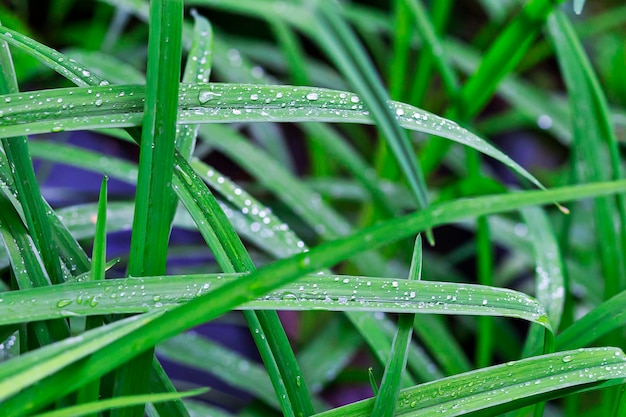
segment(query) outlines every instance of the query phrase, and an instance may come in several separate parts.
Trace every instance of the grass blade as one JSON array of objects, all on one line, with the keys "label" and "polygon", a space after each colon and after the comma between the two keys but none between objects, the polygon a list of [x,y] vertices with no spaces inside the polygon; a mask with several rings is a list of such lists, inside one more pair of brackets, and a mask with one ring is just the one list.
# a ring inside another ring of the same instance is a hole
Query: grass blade
[{"label": "grass blade", "polygon": [[[437,415],[456,416],[487,409],[488,413],[476,415],[497,415],[507,411],[514,410],[521,406],[553,398],[586,388],[598,389],[603,385],[596,385],[603,381],[610,381],[605,386],[620,383],[626,374],[626,361],[621,350],[614,348],[597,348],[561,352],[507,363],[477,370],[406,389],[401,392],[396,411],[396,416],[416,417]],[[369,399],[315,415],[316,417],[361,416],[369,416],[375,399]]]},{"label": "grass blade", "polygon": [[149,394],[129,396],[117,398],[101,400],[95,402],[83,404],[54,411],[45,412],[37,415],[40,417],[79,417],[87,415],[97,415],[98,412],[137,405],[144,405],[147,403],[167,402],[201,394],[207,391],[207,389],[198,389],[182,393],[167,393]]},{"label": "grass blade", "polygon": [[88,378],[80,379],[67,377],[74,372],[71,368],[64,369],[38,384],[37,389],[28,388],[0,406],[0,412],[10,417],[8,410],[20,410],[25,403],[30,407],[40,407],[63,393],[72,391],[89,380],[98,377],[142,351],[180,332],[212,319],[241,304],[288,283],[309,272],[318,271],[358,252],[381,246],[434,226],[472,216],[484,215],[517,209],[524,206],[589,197],[625,191],[626,180],[541,191],[532,191],[501,196],[463,200],[441,205],[362,230],[349,237],[336,240],[314,248],[307,252],[276,262],[191,301],[143,326],[140,332],[132,333],[101,349],[87,360],[80,361],[79,365]]},{"label": "grass blade", "polygon": [[[391,351],[383,377],[379,391],[376,395],[376,399],[373,408],[372,415],[387,417],[393,416],[400,391],[401,376],[405,369],[409,351],[408,349],[411,342],[412,333],[415,316],[412,314],[401,315],[398,321],[398,329],[393,341]],[[422,247],[421,236],[418,235],[415,243],[412,262],[408,280],[414,280],[418,281],[421,279],[422,261]]]}]

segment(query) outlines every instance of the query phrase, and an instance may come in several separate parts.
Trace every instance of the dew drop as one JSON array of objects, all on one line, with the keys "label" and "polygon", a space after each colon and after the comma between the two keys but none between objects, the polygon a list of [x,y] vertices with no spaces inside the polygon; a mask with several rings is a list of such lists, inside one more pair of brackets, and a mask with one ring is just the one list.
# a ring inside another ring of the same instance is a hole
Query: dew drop
[{"label": "dew drop", "polygon": [[62,299],[64,300],[59,300],[56,305],[59,308],[63,308],[71,304],[72,302],[72,300],[68,299]]},{"label": "dew drop", "polygon": [[200,91],[198,99],[203,104],[209,101],[221,96],[221,94],[208,91],[204,90],[206,91]]},{"label": "dew drop", "polygon": [[319,95],[317,93],[311,92],[306,95],[306,98],[311,101],[315,101],[319,99]]}]

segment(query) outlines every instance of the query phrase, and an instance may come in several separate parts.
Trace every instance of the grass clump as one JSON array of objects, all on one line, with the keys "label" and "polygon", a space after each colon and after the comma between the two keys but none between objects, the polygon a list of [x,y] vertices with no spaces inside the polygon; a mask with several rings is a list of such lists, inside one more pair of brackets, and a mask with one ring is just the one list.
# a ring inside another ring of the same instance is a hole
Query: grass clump
[{"label": "grass clump", "polygon": [[[544,0],[523,3],[480,1],[481,13],[449,1],[397,0],[385,8],[339,1],[106,0],[95,2],[49,2],[51,12],[37,33],[28,6],[1,7],[0,50],[0,180],[0,271],[0,416],[94,416],[256,416],[623,415],[622,384],[626,374],[622,309],[626,278],[626,204],[620,145],[623,101],[604,92],[624,88],[606,67],[606,49],[623,35],[618,26],[626,16],[622,9],[600,1],[586,7]],[[205,330],[207,324],[248,329],[260,360],[252,360]],[[209,373],[241,391],[234,394],[211,380],[189,383],[174,375],[178,365]],[[64,185],[57,176],[64,172],[82,173]],[[336,393],[370,390],[357,398]],[[98,181],[84,189],[90,172]]]}]

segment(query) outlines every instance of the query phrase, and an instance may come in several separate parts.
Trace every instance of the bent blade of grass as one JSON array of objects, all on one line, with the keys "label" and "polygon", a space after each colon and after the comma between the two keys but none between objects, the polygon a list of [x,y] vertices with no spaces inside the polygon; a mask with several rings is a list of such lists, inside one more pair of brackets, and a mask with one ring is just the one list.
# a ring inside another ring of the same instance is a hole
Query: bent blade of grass
[{"label": "bent blade of grass", "polygon": [[[395,415],[410,417],[430,416],[440,414],[452,417],[472,413],[479,415],[494,415],[519,408],[523,405],[531,404],[588,388],[598,389],[603,386],[620,384],[626,376],[626,359],[623,352],[616,348],[595,348],[560,352],[507,363],[472,371],[402,390],[398,401]],[[375,399],[369,399],[315,415],[316,417],[361,416],[369,416]],[[485,414],[477,413],[481,410],[485,410]]]},{"label": "bent blade of grass", "polygon": [[[349,93],[310,87],[269,86],[240,84],[231,85],[210,84],[206,85],[181,85],[180,90],[178,119],[180,124],[254,122],[293,122],[312,121],[371,124],[372,120],[358,96]],[[32,96],[18,95],[5,96],[0,108],[4,117],[0,118],[0,135],[7,137],[58,131],[108,127],[128,127],[140,124],[145,87],[136,85],[39,91]],[[390,102],[400,125],[408,129],[440,136],[473,148],[500,161],[539,187],[543,187],[530,173],[487,142],[453,122],[403,103]],[[43,106],[54,119],[42,120],[42,110],[33,111],[31,106],[41,101],[46,102]]]},{"label": "bent blade of grass", "polygon": [[[25,221],[33,241],[34,246],[41,256],[49,277],[52,284],[62,283],[64,279],[58,254],[58,250],[52,237],[52,229],[46,212],[46,208],[41,194],[28,149],[28,139],[23,136],[9,140],[3,137],[1,142],[14,179],[14,183],[18,193],[17,197],[21,204]],[[0,94],[15,93],[19,92],[17,81],[9,48],[6,42],[0,40]],[[42,282],[35,282],[35,285],[42,285]]]},{"label": "bent blade of grass", "polygon": [[243,303],[293,281],[305,274],[328,267],[359,252],[374,248],[404,238],[428,228],[469,217],[514,210],[527,205],[547,204],[553,201],[564,201],[622,192],[626,189],[626,180],[539,191],[534,191],[456,201],[440,205],[364,229],[350,236],[320,245],[307,252],[270,264],[249,275],[242,277],[160,316],[156,319],[142,326],[140,330],[123,337],[93,353],[89,358],[78,363],[82,373],[80,378],[76,378],[73,367],[63,369],[38,384],[36,389],[28,387],[9,400],[0,405],[0,413],[9,416],[19,415],[24,408],[33,409],[41,407],[53,399],[70,392],[89,381],[100,376],[152,346],[180,332],[217,317]]},{"label": "bent blade of grass", "polygon": [[[401,376],[405,371],[412,336],[413,324],[415,317],[413,314],[406,314],[400,316],[398,320],[398,329],[392,343],[391,351],[385,369],[379,391],[376,395],[372,415],[386,417],[390,417],[394,415],[395,407],[400,391]],[[418,281],[421,279],[422,262],[422,245],[421,236],[418,235],[414,247],[413,256],[408,279]]]},{"label": "bent blade of grass", "polygon": [[400,167],[405,175],[418,206],[422,209],[428,205],[427,190],[424,177],[415,153],[412,148],[406,132],[401,129],[397,119],[388,105],[389,98],[377,74],[364,49],[346,22],[342,17],[339,6],[333,2],[322,1],[317,3],[317,13],[313,15],[317,24],[308,26],[308,34],[330,57],[350,81],[356,90],[362,97],[374,120],[391,149]]},{"label": "bent blade of grass", "polygon": [[[87,332],[82,335],[66,339],[61,342],[49,345],[7,361],[0,364],[0,400],[6,400],[26,387],[31,386],[68,365],[95,352],[126,334],[141,327],[160,315],[158,313],[147,314],[134,316]],[[24,412],[29,409],[28,404],[24,404]]]},{"label": "bent blade of grass", "polygon": [[[50,283],[47,272],[38,252],[34,247],[32,239],[15,208],[4,194],[0,194],[0,235],[8,256],[14,277],[19,288],[48,287]],[[45,323],[34,323],[32,327],[40,345],[44,346],[53,342],[64,339],[70,335],[68,323],[63,318]]]},{"label": "bent blade of grass", "polygon": [[144,405],[148,403],[153,403],[168,402],[202,394],[209,390],[205,388],[201,388],[181,393],[176,392],[170,393],[158,393],[120,397],[119,398],[105,399],[94,402],[82,404],[76,406],[68,407],[58,410],[41,413],[37,417],[79,417],[87,415],[98,415],[97,413],[102,411],[138,405]]},{"label": "bent blade of grass", "polygon": [[[380,311],[396,313],[431,314],[455,314],[512,317],[534,322],[550,328],[545,312],[539,303],[531,297],[513,290],[468,284],[423,281],[415,282],[385,278],[332,275],[309,275],[292,284],[287,284],[241,306],[242,309],[283,310]],[[236,280],[246,278],[248,274],[209,274],[205,275],[179,275],[118,279],[112,281],[86,282],[75,282],[49,288],[38,288],[7,293],[2,296],[4,304],[0,305],[0,325],[18,323],[27,320],[41,320],[60,317],[128,313],[139,313],[156,310],[170,310],[205,294],[215,291]]]},{"label": "bent blade of grass", "polygon": [[[196,214],[196,221],[198,225],[205,224],[205,220],[217,229],[218,235],[212,230],[205,230],[204,236],[210,238],[206,241],[211,245],[219,260],[226,262],[231,254],[231,260],[238,264],[249,258],[235,233],[231,229],[226,219],[219,218],[223,214],[212,196],[203,185],[200,180],[189,168],[185,160],[177,155],[177,167],[174,187],[181,190],[183,202]],[[263,342],[259,346],[261,354],[265,356],[267,366],[273,370],[272,362],[278,366],[281,371],[271,372],[276,389],[280,391],[286,386],[289,395],[278,394],[285,406],[285,410],[289,415],[289,400],[293,401],[302,414],[309,414],[310,405],[305,384],[296,384],[296,378],[289,377],[299,373],[297,364],[275,313],[263,312],[260,317],[267,332],[267,338],[260,337]],[[70,74],[79,77],[83,75],[81,82],[89,85],[97,83],[101,85],[107,84],[106,81],[96,78],[88,78],[92,75],[71,62],[64,63],[76,71]],[[208,211],[198,206],[197,194],[204,196],[203,207],[205,202],[212,208]],[[272,347],[281,357],[276,363],[268,346],[271,341]],[[58,52],[42,47],[43,55],[47,53],[57,58]],[[226,248],[230,252],[225,252],[217,236],[225,238],[221,240],[229,244]],[[284,372],[287,377],[285,385],[281,382],[279,372]],[[249,270],[254,267],[249,260],[249,266],[242,265],[241,270]],[[138,141],[138,136],[134,130],[134,139]],[[179,32],[174,34],[179,38]],[[195,191],[189,188],[196,187]],[[220,219],[215,219],[214,214]]]}]

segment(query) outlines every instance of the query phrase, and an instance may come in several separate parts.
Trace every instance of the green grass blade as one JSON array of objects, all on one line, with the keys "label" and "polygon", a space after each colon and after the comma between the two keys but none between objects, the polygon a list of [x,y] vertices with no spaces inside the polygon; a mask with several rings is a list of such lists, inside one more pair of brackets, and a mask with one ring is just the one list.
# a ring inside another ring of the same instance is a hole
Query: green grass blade
[{"label": "green grass blade", "polygon": [[319,12],[317,20],[320,27],[310,29],[309,36],[316,40],[346,76],[359,94],[363,97],[364,102],[371,113],[373,119],[380,128],[407,179],[410,188],[420,208],[425,208],[428,204],[425,181],[415,153],[412,149],[406,133],[400,129],[398,122],[387,105],[389,99],[364,50],[346,23],[340,16],[337,6],[331,2],[318,2]]},{"label": "green grass blade", "polygon": [[518,15],[505,28],[496,39],[484,56],[479,68],[463,87],[459,97],[459,104],[465,117],[470,118],[478,114],[492,95],[500,81],[511,72],[524,56],[541,29],[549,15],[562,0],[555,1],[545,0],[533,0],[526,3]]},{"label": "green grass blade", "polygon": [[329,266],[358,252],[380,246],[437,225],[473,216],[489,214],[517,209],[523,206],[590,197],[625,191],[626,181],[612,182],[554,189],[547,191],[532,191],[501,196],[463,200],[441,205],[362,230],[349,237],[333,241],[312,249],[308,252],[275,262],[249,275],[240,278],[189,302],[143,326],[141,330],[120,339],[94,353],[88,360],[79,362],[86,378],[68,378],[74,372],[71,368],[62,370],[38,384],[37,389],[27,388],[11,400],[0,405],[0,413],[11,416],[6,412],[19,404],[27,404],[31,407],[40,407],[63,393],[70,392],[91,379],[98,377],[142,351],[180,332],[212,319],[237,306],[269,291],[293,281],[307,272],[313,272]]},{"label": "green grass blade", "polygon": [[[19,288],[48,287],[50,284],[47,272],[36,250],[33,250],[33,242],[18,214],[5,195],[0,194],[0,231],[1,237],[8,254],[12,270]],[[42,323],[33,323],[32,327],[40,345],[45,345],[68,337],[70,333],[68,323],[63,319]]]},{"label": "green grass blade", "polygon": [[[398,323],[398,329],[393,341],[391,351],[383,376],[379,391],[376,396],[372,414],[377,416],[390,417],[394,415],[396,404],[400,391],[401,376],[405,369],[408,357],[412,334],[413,324],[415,317],[413,313],[399,316]],[[422,262],[422,244],[421,237],[419,234],[414,245],[414,250],[408,279],[418,281],[421,279]]]},{"label": "green grass blade", "polygon": [[[586,181],[596,181],[604,179],[623,177],[616,137],[611,125],[606,100],[580,43],[566,17],[560,12],[551,16],[549,28],[564,79],[568,89],[573,126],[574,150],[578,164],[577,169],[582,179]],[[626,259],[623,255],[626,236],[626,198],[622,195],[617,198],[617,206],[614,198],[597,199],[594,205],[594,217],[597,224],[600,242],[599,249],[605,281],[605,300],[626,288]],[[619,218],[618,227],[615,226],[614,216]],[[611,165],[607,165],[607,159],[611,161]]]},{"label": "green grass blade", "polygon": [[552,227],[546,214],[542,209],[535,207],[531,207],[520,210],[527,227],[533,247],[534,257],[536,261],[536,297],[545,308],[554,329],[559,329],[565,298],[565,279],[563,275],[564,266],[562,262],[560,250]]},{"label": "green grass blade", "polygon": [[447,94],[454,100],[457,95],[459,88],[459,83],[457,77],[448,61],[445,58],[441,43],[425,9],[420,0],[404,0],[415,21],[417,29],[423,39],[424,45],[438,70],[444,85]]},{"label": "green grass blade", "polygon": [[[312,275],[301,278],[296,284],[286,284],[256,300],[251,300],[239,308],[265,310],[277,309],[286,310],[379,311],[398,313],[482,315],[519,318],[550,327],[544,309],[533,298],[522,293],[503,288],[444,282],[414,282],[384,278],[335,275]],[[2,298],[5,304],[0,306],[0,311],[4,313],[0,320],[0,325],[18,323],[27,319],[39,320],[68,316],[97,315],[119,313],[138,313],[162,309],[169,310],[203,295],[217,290],[240,279],[247,278],[248,274],[191,275],[119,279],[100,282],[72,282],[59,287],[39,288],[6,293]],[[28,306],[28,310],[20,310],[17,305]]]},{"label": "green grass blade", "polygon": [[[176,128],[178,90],[181,73],[183,0],[158,0],[151,2],[148,51],[146,97],[142,127],[141,146],[139,158],[139,169],[129,257],[128,272],[129,276],[159,275],[165,273],[169,237],[173,212],[172,200],[175,196],[171,187],[173,172]],[[153,352],[148,350],[119,369],[116,375],[114,397],[146,393],[149,383],[149,370],[152,363]],[[112,417],[143,417],[145,407],[137,406],[112,411]]]},{"label": "green grass blade", "polygon": [[[8,140],[2,137],[2,143],[14,180],[18,193],[18,199],[21,204],[25,220],[36,248],[39,252],[50,277],[51,283],[56,284],[63,282],[63,274],[61,270],[57,248],[53,239],[51,228],[46,212],[46,208],[41,195],[28,149],[28,140],[25,136]],[[0,94],[18,93],[18,86],[8,45],[5,41],[0,41]]]},{"label": "green grass blade", "polygon": [[182,398],[199,395],[207,391],[207,389],[198,389],[181,393],[167,393],[149,394],[129,396],[117,398],[100,400],[98,401],[65,408],[59,410],[46,412],[37,415],[40,417],[79,417],[89,415],[96,415],[100,412],[118,408],[128,407],[136,405],[144,405],[148,403],[168,402],[174,400],[178,400]]},{"label": "green grass blade", "polygon": [[[101,281],[105,279],[106,265],[106,224],[107,202],[107,186],[108,178],[104,176],[101,183],[98,206],[92,255],[92,267],[87,277],[93,281]],[[79,389],[77,395],[77,403],[81,404],[96,401],[100,398],[100,380],[94,380]],[[102,318],[97,316],[87,317],[85,325],[86,330],[95,328],[101,326],[103,322]],[[97,414],[91,414],[86,417],[97,417]]]},{"label": "green grass blade", "polygon": [[205,371],[218,376],[225,382],[232,386],[254,394],[256,398],[271,406],[275,409],[280,410],[280,406],[269,378],[264,368],[258,364],[210,340],[193,333],[184,333],[156,346],[156,351],[159,355],[181,364]]},{"label": "green grass blade", "polygon": [[[430,416],[438,414],[449,416],[457,416],[485,410],[484,414],[477,413],[476,415],[495,415],[518,408],[525,405],[553,398],[586,388],[597,389],[603,385],[596,385],[602,381],[609,381],[609,385],[621,382],[626,374],[626,362],[622,351],[615,348],[596,348],[561,352],[507,363],[477,370],[406,389],[401,392],[395,415],[409,417]],[[315,415],[319,417],[352,416],[369,416],[375,399],[369,399]]]},{"label": "green grass blade", "polygon": [[[37,350],[20,356],[0,364],[0,400],[6,400],[24,388],[32,385],[59,370],[97,351],[103,347],[135,329],[140,328],[148,322],[159,316],[157,312],[128,318],[106,326],[98,328],[77,337],[70,338],[63,342],[49,345]],[[23,416],[30,407],[30,404],[22,404]]]}]

